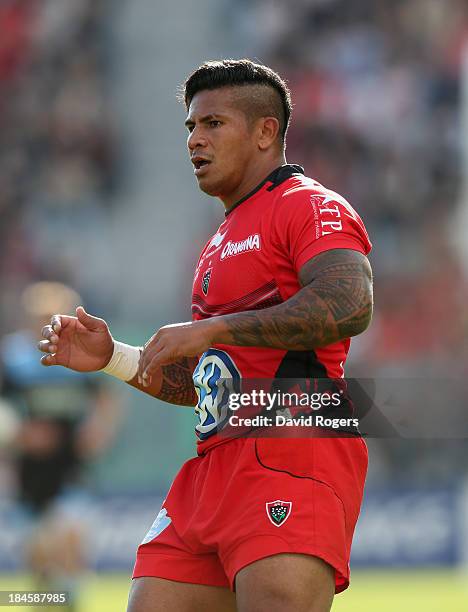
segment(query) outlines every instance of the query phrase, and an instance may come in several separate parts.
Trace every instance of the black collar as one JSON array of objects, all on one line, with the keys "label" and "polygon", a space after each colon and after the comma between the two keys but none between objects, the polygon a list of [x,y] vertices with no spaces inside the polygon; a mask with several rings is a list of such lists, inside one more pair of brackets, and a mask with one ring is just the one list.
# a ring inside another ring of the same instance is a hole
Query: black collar
[{"label": "black collar", "polygon": [[267,189],[271,191],[288,179],[294,175],[300,174],[304,174],[304,168],[299,165],[293,164],[286,164],[277,168],[272,172],[260,183],[252,190],[250,192],[235,203],[225,212],[225,217],[241,204],[250,198],[262,188],[266,183],[271,182],[271,184]]}]

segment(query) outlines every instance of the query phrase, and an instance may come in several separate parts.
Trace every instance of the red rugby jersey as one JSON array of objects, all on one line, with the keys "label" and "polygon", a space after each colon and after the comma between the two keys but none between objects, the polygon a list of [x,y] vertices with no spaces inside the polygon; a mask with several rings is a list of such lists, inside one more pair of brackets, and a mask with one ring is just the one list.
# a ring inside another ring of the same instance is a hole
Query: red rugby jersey
[{"label": "red rugby jersey", "polygon": [[[265,308],[282,303],[301,289],[298,279],[298,272],[305,262],[323,251],[339,248],[356,250],[367,255],[371,249],[371,244],[362,220],[344,198],[304,175],[301,166],[288,164],[276,169],[250,193],[232,207],[217,232],[205,246],[198,261],[193,282],[192,313],[195,320],[232,313]],[[290,351],[273,348],[215,345],[202,355],[194,374],[194,381],[199,399],[196,409],[199,419],[196,432],[203,449],[217,442],[216,433],[226,416],[226,396],[217,381],[232,379],[232,388],[239,389],[240,379],[311,378],[339,378],[344,376],[344,365],[350,345],[350,338],[333,344],[308,351]]]}]

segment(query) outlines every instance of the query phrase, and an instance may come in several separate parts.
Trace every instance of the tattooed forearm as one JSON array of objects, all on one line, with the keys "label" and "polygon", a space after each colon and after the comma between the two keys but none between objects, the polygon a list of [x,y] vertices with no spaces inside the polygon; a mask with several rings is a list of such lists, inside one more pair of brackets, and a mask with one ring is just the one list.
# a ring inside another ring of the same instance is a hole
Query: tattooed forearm
[{"label": "tattooed forearm", "polygon": [[282,348],[290,350],[304,350],[327,345],[363,332],[369,325],[372,315],[372,272],[367,258],[359,252],[346,249],[336,249],[319,254],[304,265],[300,272],[299,279],[303,288],[283,304],[262,310],[224,316],[224,338],[218,341],[245,346],[264,346]]},{"label": "tattooed forearm", "polygon": [[138,378],[136,375],[128,384],[150,395],[166,402],[182,406],[195,406],[197,402],[197,397],[194,386],[192,376],[197,360],[193,358],[184,358],[179,361],[170,365],[162,366],[152,378],[150,385],[145,387],[138,382]]},{"label": "tattooed forearm", "polygon": [[191,362],[188,358],[184,358],[176,363],[161,367],[162,381],[160,390],[156,397],[166,402],[179,405],[194,406],[198,402],[192,377],[193,369]]}]

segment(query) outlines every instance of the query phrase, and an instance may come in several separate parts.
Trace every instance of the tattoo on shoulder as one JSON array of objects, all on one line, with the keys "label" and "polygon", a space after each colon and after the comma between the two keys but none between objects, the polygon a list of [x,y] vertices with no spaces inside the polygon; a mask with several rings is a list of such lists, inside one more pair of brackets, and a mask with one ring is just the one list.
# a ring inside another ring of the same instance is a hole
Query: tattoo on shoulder
[{"label": "tattoo on shoulder", "polygon": [[195,406],[197,402],[197,397],[193,383],[192,375],[194,368],[194,360],[187,358],[183,358],[179,362],[162,367],[162,381],[161,388],[158,394],[158,398],[169,403],[186,406]]},{"label": "tattoo on shoulder", "polygon": [[325,303],[335,325],[331,325],[328,333],[324,334],[323,340],[344,338],[357,335],[366,329],[371,320],[373,303],[372,294],[372,271],[367,257],[360,252],[346,249],[337,249],[322,253],[305,264],[301,270],[299,279],[303,287],[308,287]]},{"label": "tattoo on shoulder", "polygon": [[372,274],[370,265],[367,259],[362,253],[347,249],[335,249],[321,253],[307,262],[300,271],[299,278],[302,289],[281,305],[262,310],[235,314],[227,317],[226,322],[235,344],[248,346],[266,346],[297,350],[304,350],[327,345],[358,334],[368,327],[372,314]]}]

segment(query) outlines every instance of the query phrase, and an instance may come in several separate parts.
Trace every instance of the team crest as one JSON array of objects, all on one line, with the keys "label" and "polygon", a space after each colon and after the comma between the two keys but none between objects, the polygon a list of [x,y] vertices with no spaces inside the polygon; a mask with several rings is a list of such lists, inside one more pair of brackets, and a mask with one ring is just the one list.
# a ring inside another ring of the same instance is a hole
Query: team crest
[{"label": "team crest", "polygon": [[204,274],[203,275],[201,283],[202,290],[204,295],[207,295],[212,272],[212,268],[208,268]]},{"label": "team crest", "polygon": [[292,507],[292,502],[288,501],[276,500],[275,502],[266,502],[266,509],[267,515],[272,524],[279,528],[287,520],[290,515]]}]

